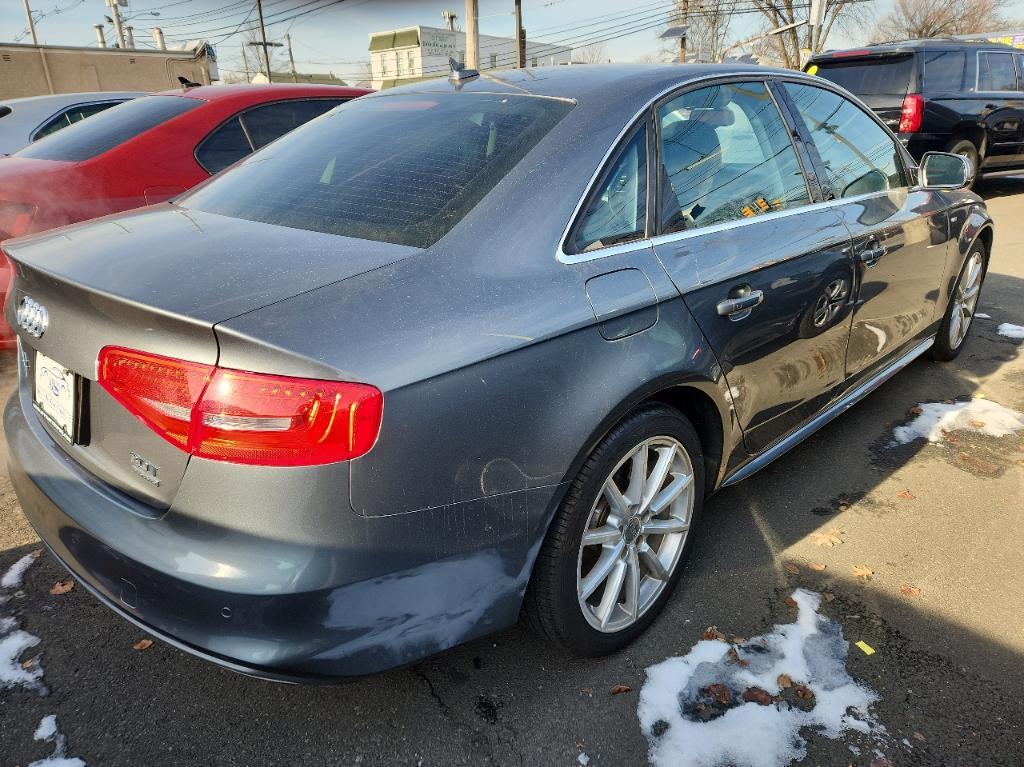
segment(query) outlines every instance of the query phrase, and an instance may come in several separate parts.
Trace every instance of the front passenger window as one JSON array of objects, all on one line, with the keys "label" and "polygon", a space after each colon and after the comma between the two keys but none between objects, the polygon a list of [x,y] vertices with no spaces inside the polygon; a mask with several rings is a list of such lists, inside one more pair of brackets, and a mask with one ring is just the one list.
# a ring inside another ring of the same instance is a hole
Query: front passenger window
[{"label": "front passenger window", "polygon": [[577,254],[644,237],[645,232],[647,184],[646,141],[646,130],[642,126],[621,150],[619,157],[604,178],[589,202],[572,238],[572,251]]},{"label": "front passenger window", "polygon": [[810,203],[807,185],[787,127],[763,82],[745,82],[708,87],[686,93],[661,107],[658,114],[661,142],[660,217],[662,232],[670,232],[711,225],[801,206]]},{"label": "front passenger window", "polygon": [[836,93],[819,87],[787,82],[784,86],[810,133],[812,141],[827,172],[828,181],[836,197],[845,198],[903,187],[907,185],[896,142],[878,123],[852,102]]}]

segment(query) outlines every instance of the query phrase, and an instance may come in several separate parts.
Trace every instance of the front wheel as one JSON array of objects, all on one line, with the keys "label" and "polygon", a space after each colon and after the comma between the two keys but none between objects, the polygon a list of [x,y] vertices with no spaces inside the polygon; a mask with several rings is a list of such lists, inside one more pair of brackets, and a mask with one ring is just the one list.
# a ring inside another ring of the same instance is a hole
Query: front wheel
[{"label": "front wheel", "polygon": [[625,647],[645,630],[664,606],[681,575],[702,506],[704,482],[703,460],[699,438],[689,421],[676,410],[658,404],[632,414],[613,429],[592,452],[559,507],[539,554],[523,608],[531,628],[571,653],[584,656],[606,655]]},{"label": "front wheel", "polygon": [[982,245],[975,244],[964,264],[958,277],[945,314],[939,328],[931,353],[932,358],[941,361],[949,361],[955,359],[961,351],[973,320],[985,274],[985,256]]}]

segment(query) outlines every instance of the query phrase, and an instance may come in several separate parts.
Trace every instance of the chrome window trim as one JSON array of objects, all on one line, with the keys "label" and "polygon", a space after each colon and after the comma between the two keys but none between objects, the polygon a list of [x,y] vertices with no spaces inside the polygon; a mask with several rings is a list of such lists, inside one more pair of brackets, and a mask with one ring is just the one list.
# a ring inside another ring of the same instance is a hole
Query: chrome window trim
[{"label": "chrome window trim", "polygon": [[[566,245],[570,233],[583,207],[617,149],[623,140],[643,117],[661,100],[689,86],[719,80],[730,80],[737,77],[753,78],[766,83],[777,78],[779,73],[772,72],[766,73],[752,69],[733,73],[708,75],[675,83],[658,93],[633,115],[611,143],[594,171],[565,226],[556,249],[556,259],[563,264],[575,264],[643,248],[659,238],[643,238],[584,253],[571,254],[566,251]],[[815,78],[799,72],[785,73],[785,78],[815,84]],[[686,234],[692,234],[699,231],[707,231],[710,227],[702,229],[689,230]],[[770,213],[755,218],[761,221]],[[795,210],[806,210],[811,206],[804,206]]]},{"label": "chrome window trim", "polygon": [[976,75],[974,92],[977,94],[1014,94],[1021,95],[1022,91],[1020,88],[1012,90],[980,90],[980,57],[984,54],[1001,54],[1010,56],[1018,86],[1021,85],[1022,72],[1017,67],[1018,62],[1017,57],[1013,51],[991,50],[978,50],[976,53]]}]

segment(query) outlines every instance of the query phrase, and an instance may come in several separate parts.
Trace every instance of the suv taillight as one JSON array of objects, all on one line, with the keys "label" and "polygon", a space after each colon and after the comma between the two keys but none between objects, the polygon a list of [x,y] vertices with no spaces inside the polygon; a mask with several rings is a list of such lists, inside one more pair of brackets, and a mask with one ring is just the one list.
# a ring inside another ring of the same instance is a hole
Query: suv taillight
[{"label": "suv taillight", "polygon": [[922,123],[924,104],[923,97],[919,94],[907,94],[903,100],[900,119],[898,129],[898,133],[912,133],[917,132],[920,128]]},{"label": "suv taillight", "polygon": [[383,394],[375,387],[363,384],[306,379],[241,371],[174,359],[118,347],[104,347],[98,359],[98,381],[104,390],[157,434],[180,449],[198,457],[250,465],[281,466],[317,465],[353,459],[368,452],[376,441],[381,425]]}]

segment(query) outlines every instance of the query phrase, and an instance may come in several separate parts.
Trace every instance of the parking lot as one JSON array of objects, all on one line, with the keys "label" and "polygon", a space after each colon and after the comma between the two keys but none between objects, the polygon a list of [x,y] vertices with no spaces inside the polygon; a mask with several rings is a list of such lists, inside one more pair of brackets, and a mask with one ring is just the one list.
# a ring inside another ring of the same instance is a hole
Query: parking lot
[{"label": "parking lot", "polygon": [[[976,322],[965,353],[952,365],[919,360],[848,413],[758,475],[712,498],[685,576],[665,612],[641,639],[618,656],[588,661],[569,659],[520,627],[457,648],[413,667],[339,686],[305,687],[277,685],[234,675],[157,642],[135,650],[145,635],[104,608],[81,587],[53,595],[51,588],[66,575],[47,555],[33,563],[3,609],[41,642],[19,658],[28,662],[40,652],[47,695],[19,686],[0,690],[0,753],[4,764],[25,765],[53,753],[53,745],[32,739],[42,716],[56,714],[69,754],[93,765],[483,765],[646,765],[648,744],[637,720],[637,700],[648,665],[688,652],[710,625],[729,636],[751,637],[796,617],[787,598],[797,586],[828,594],[821,611],[839,622],[850,645],[848,671],[880,696],[874,710],[886,733],[881,746],[855,736],[833,741],[808,732],[808,765],[867,765],[883,756],[894,765],[1018,765],[1024,762],[1024,568],[1019,567],[1024,544],[1024,434],[999,438],[955,431],[934,445],[921,440],[893,447],[892,432],[921,403],[977,396],[1024,411],[1024,365],[1019,341],[996,333],[999,323],[1024,324],[1024,181],[1006,180],[982,185],[997,225],[995,249]],[[0,478],[0,572],[40,545],[22,517],[8,479]],[[16,383],[10,355],[1,363],[4,398]]]}]

